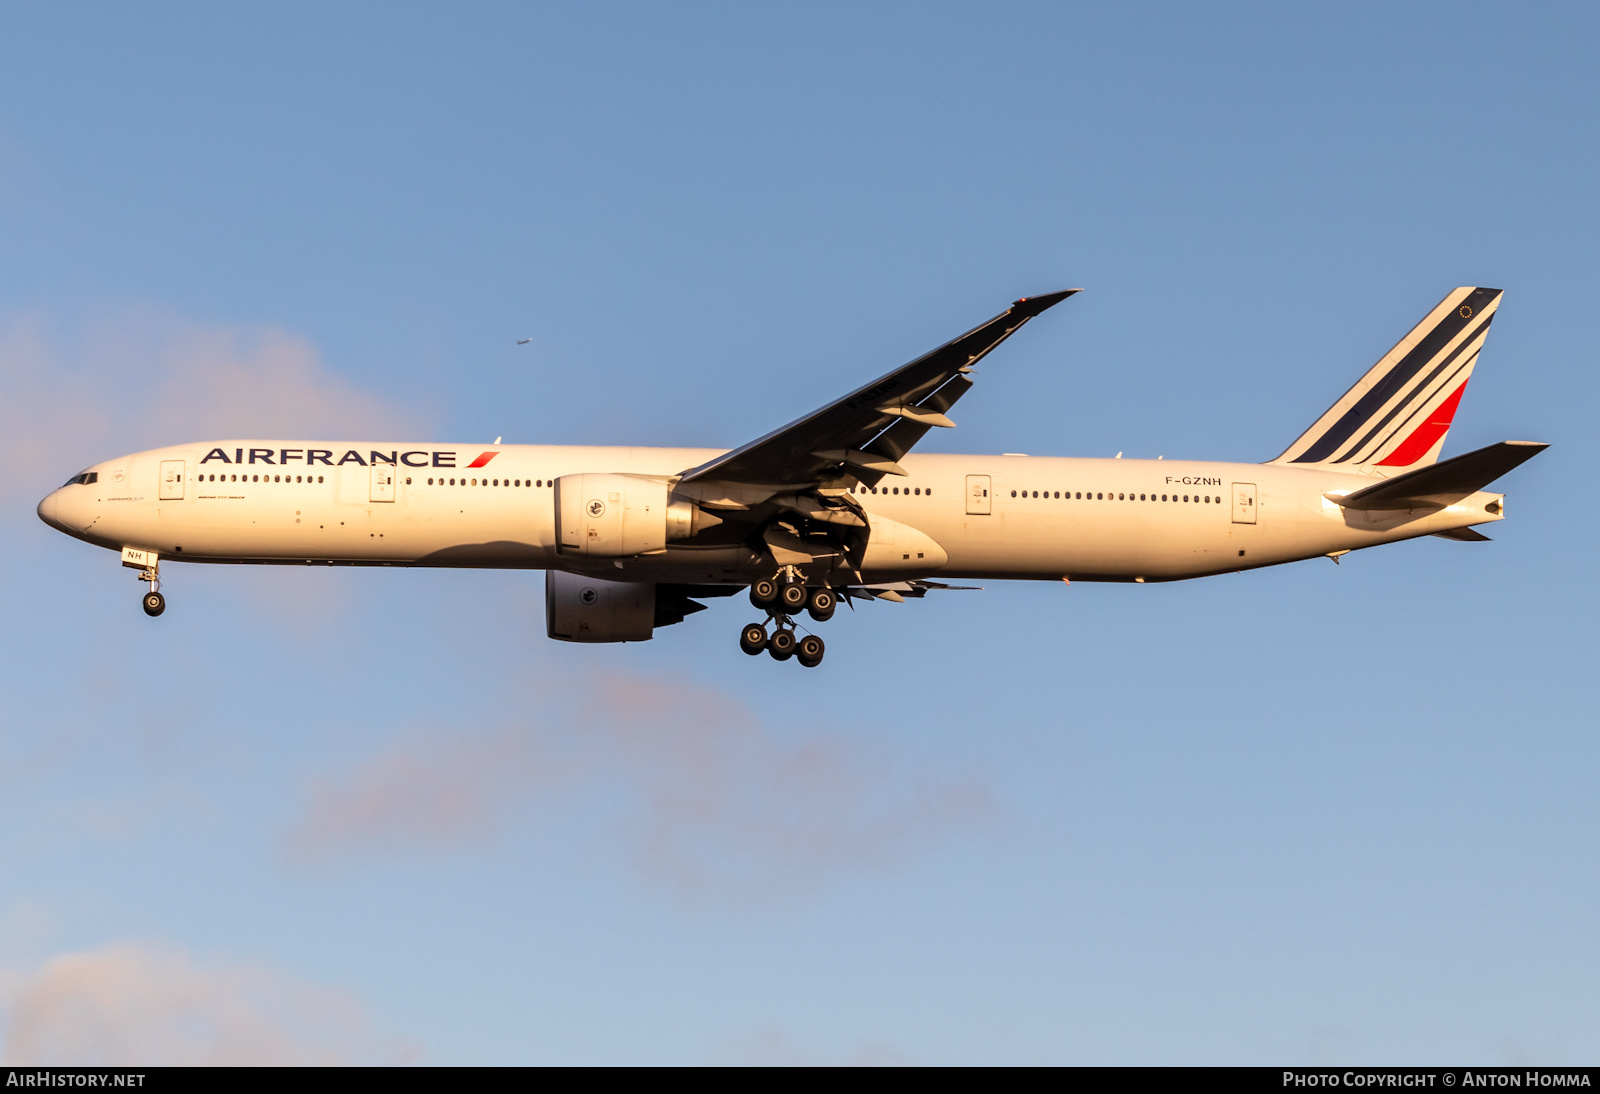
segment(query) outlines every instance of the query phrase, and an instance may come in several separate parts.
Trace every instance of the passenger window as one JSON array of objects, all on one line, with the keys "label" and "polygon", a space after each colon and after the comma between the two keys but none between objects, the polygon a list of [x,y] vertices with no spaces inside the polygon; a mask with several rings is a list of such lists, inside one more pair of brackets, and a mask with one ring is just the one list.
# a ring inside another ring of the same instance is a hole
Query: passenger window
[{"label": "passenger window", "polygon": [[320,475],[317,477],[317,481],[319,484],[324,482],[324,477]]},{"label": "passenger window", "polygon": [[412,485],[412,479],[408,476],[405,480],[405,485]]},{"label": "passenger window", "polygon": [[1104,500],[1104,496],[1103,493],[1097,493],[1094,497],[1098,500]]},{"label": "passenger window", "polygon": [[1017,493],[1015,490],[1011,491],[1011,495],[1013,498],[1017,497]]},{"label": "passenger window", "polygon": [[914,488],[913,493],[919,497],[921,493],[921,488]]},{"label": "passenger window", "polygon": [[924,488],[924,496],[931,496],[931,488]]}]

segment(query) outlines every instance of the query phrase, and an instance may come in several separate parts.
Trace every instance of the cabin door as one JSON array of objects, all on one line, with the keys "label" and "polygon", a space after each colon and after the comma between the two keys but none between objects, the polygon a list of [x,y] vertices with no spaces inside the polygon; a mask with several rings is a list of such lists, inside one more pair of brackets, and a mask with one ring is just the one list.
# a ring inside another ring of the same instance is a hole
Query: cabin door
[{"label": "cabin door", "polygon": [[992,511],[992,499],[990,495],[991,477],[986,475],[967,475],[966,480],[966,512],[970,515],[990,515]]},{"label": "cabin door", "polygon": [[185,460],[169,460],[160,462],[159,500],[182,500],[185,496]]},{"label": "cabin door", "polygon": [[370,469],[370,485],[369,502],[393,502],[395,498],[395,467],[375,464]]},{"label": "cabin door", "polygon": [[1232,523],[1249,524],[1257,523],[1256,485],[1248,483],[1233,483],[1232,488],[1232,498],[1233,502]]}]

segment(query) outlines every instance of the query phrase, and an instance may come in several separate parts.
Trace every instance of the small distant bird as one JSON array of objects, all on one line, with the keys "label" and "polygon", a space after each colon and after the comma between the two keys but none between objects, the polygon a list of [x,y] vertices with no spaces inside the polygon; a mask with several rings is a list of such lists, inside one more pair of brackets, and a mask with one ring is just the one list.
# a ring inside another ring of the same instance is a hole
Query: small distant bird
[{"label": "small distant bird", "polygon": [[529,339],[521,339],[516,341],[516,345],[521,345],[530,343],[532,339],[528,338]]}]

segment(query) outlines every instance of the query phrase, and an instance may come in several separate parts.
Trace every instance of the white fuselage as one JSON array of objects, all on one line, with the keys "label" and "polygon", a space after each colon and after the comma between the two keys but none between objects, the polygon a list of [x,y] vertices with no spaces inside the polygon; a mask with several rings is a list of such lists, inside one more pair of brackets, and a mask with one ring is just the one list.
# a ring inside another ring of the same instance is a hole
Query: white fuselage
[{"label": "white fuselage", "polygon": [[[171,561],[577,569],[625,580],[746,583],[761,575],[762,556],[745,544],[669,545],[665,553],[621,561],[579,562],[557,552],[553,480],[569,475],[602,472],[672,478],[720,454],[720,449],[294,442],[257,440],[210,442],[141,452],[95,465],[93,482],[68,484],[40,502],[40,517],[69,534],[107,548],[143,547]],[[1227,572],[1341,552],[1502,519],[1501,495],[1480,492],[1444,509],[1374,512],[1344,509],[1324,496],[1347,493],[1378,480],[1368,474],[1270,465],[1191,461],[912,454],[901,460],[907,473],[849,493],[869,514],[918,530],[944,550],[945,562],[910,560],[862,577],[871,580],[931,577],[1159,581]]]}]

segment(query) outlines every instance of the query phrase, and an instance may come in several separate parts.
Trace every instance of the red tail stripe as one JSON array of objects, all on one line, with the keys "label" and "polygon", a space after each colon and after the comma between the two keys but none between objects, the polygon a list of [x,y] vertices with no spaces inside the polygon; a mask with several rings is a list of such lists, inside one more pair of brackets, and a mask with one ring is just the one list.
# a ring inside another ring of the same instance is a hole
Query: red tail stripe
[{"label": "red tail stripe", "polygon": [[1378,462],[1378,466],[1408,466],[1424,456],[1450,428],[1458,405],[1468,381],[1464,381],[1457,389],[1386,458]]},{"label": "red tail stripe", "polygon": [[468,465],[468,468],[479,468],[487,465],[500,452],[496,451],[489,451],[481,454],[478,458]]}]

